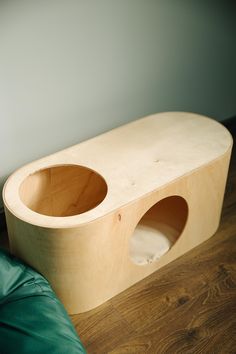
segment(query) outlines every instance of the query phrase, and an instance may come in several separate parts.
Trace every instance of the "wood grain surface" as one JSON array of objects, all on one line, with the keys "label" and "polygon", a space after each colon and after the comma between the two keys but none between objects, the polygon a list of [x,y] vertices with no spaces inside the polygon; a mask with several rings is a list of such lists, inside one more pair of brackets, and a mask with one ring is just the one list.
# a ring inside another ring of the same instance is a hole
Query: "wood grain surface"
[{"label": "wood grain surface", "polygon": [[[130,353],[137,354],[173,354],[177,353],[210,354],[236,354],[236,348],[236,150],[234,146],[229,173],[220,227],[214,236],[199,246],[138,283],[132,287],[95,309],[86,313],[70,316],[89,354],[126,354]],[[7,248],[6,232],[0,237],[0,245]],[[234,124],[234,139],[235,135],[235,122]]]},{"label": "wood grain surface", "polygon": [[125,354],[129,353],[138,354],[165,354],[185,353],[202,354],[231,354],[236,353],[236,150],[234,147],[229,173],[220,227],[214,236],[196,248],[151,275],[96,309],[83,314],[70,316],[89,354]]},{"label": "wood grain surface", "polygon": [[232,145],[232,139],[227,129],[213,119],[201,115],[184,112],[165,112],[142,118],[91,139],[28,164],[17,170],[7,179],[3,192],[3,198],[11,252],[23,260],[46,278],[70,315],[86,312],[95,308],[179,257],[211,237],[218,228],[222,206]]}]

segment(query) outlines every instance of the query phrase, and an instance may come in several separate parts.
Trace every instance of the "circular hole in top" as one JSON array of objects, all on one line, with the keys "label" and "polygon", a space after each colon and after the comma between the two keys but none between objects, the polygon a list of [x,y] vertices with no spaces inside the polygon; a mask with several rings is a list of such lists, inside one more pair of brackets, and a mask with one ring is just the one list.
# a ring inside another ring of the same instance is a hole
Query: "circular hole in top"
[{"label": "circular hole in top", "polygon": [[28,176],[21,184],[19,192],[22,202],[30,209],[40,214],[58,217],[66,217],[81,214],[94,208],[100,204],[104,199],[107,193],[107,185],[103,177],[93,170],[86,167],[75,165],[61,165],[42,169]]},{"label": "circular hole in top", "polygon": [[170,196],[160,201],[153,206],[146,212],[137,225],[130,240],[130,257],[133,262],[138,265],[144,265],[149,264],[158,260],[173,246],[184,229],[188,215],[188,205],[184,198],[177,196]]}]

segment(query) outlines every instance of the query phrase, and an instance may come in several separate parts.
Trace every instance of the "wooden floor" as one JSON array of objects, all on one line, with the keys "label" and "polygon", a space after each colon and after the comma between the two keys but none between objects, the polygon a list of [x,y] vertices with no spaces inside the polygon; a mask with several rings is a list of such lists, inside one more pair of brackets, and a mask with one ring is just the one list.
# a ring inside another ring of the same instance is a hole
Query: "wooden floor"
[{"label": "wooden floor", "polygon": [[88,353],[95,354],[124,354],[131,353],[135,354],[190,353],[196,354],[217,353],[227,354],[236,352],[236,150],[234,149],[229,175],[222,216],[221,224],[216,234],[206,242],[109,301],[95,310],[82,314],[70,316]]},{"label": "wooden floor", "polygon": [[187,254],[168,265],[96,309],[84,314],[74,315],[71,318],[88,353],[95,354],[125,354],[129,353],[138,354],[191,353],[195,354],[220,353],[225,354],[236,353],[236,151],[235,149],[231,163],[221,223],[219,230],[212,238]]}]

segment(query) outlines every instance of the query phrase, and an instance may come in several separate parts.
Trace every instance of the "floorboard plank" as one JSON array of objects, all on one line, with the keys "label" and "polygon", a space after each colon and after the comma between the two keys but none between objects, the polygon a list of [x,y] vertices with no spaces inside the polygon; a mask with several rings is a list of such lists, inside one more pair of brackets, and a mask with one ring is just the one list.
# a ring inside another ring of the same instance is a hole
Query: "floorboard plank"
[{"label": "floorboard plank", "polygon": [[90,312],[78,315],[71,316],[72,321],[79,334],[81,339],[83,343],[86,343],[86,349],[88,353],[94,354],[103,353],[107,353],[109,349],[114,347],[121,343],[121,338],[123,341],[131,337],[134,332],[128,324],[114,308],[109,301]]},{"label": "floorboard plank", "polygon": [[[171,311],[166,315],[164,320],[161,318],[151,323],[147,328],[143,328],[141,333],[133,335],[127,342],[108,352],[113,354],[132,353],[147,353],[151,354],[156,353],[194,353],[231,353],[225,351],[225,347],[231,348],[232,354],[236,347],[236,336],[235,338],[236,319],[235,315],[236,307],[235,297],[236,279],[232,279],[230,272],[228,272],[224,279],[209,286],[208,290],[198,294],[190,300],[180,305]],[[227,341],[221,340],[227,336]],[[229,336],[229,329],[233,331]],[[220,305],[224,302],[224,306]]]}]

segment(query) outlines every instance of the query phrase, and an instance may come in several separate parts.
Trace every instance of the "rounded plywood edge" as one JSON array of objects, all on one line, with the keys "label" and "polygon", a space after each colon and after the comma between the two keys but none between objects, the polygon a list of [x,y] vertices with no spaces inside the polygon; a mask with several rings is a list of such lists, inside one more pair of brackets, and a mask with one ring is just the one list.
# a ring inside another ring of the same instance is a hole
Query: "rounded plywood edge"
[{"label": "rounded plywood edge", "polygon": [[129,249],[130,253],[130,258],[134,264],[143,266],[157,261],[170,250],[181,235],[187,222],[188,216],[188,205],[186,200],[182,197],[177,195],[169,196],[160,200],[147,210],[138,223],[130,239]]},{"label": "rounded plywood edge", "polygon": [[103,201],[107,194],[107,185],[103,177],[95,171],[84,166],[72,165],[62,165],[60,166],[54,166],[39,170],[28,176],[24,180],[21,184],[19,190],[20,199],[27,207],[36,213],[53,217],[68,217],[84,213],[96,207]]}]

